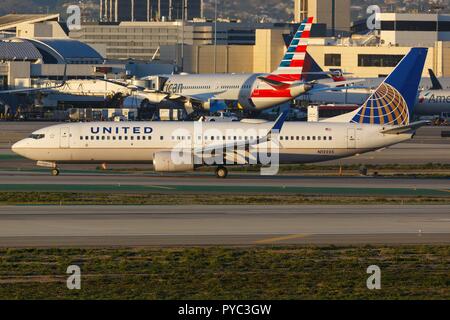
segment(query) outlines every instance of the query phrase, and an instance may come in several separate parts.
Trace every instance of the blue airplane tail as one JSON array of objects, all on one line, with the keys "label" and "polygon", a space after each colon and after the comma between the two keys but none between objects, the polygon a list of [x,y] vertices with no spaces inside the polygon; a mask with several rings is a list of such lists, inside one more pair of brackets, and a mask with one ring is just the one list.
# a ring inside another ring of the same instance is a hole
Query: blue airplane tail
[{"label": "blue airplane tail", "polygon": [[401,126],[410,124],[410,119],[414,112],[414,107],[423,70],[428,50],[427,48],[413,48],[399,63],[393,71],[359,109],[351,120],[354,123],[396,125]]}]

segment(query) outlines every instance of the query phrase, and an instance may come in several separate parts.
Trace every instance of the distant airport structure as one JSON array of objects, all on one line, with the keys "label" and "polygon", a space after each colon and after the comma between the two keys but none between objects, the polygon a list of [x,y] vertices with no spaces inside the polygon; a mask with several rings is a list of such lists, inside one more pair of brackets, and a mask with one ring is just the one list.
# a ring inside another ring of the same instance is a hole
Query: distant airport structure
[{"label": "distant airport structure", "polygon": [[100,0],[100,21],[109,22],[118,22],[129,21],[133,22],[138,21],[172,21],[184,19],[185,20],[190,20],[203,17],[203,0]]},{"label": "distant airport structure", "polygon": [[303,21],[307,17],[311,16],[315,17],[314,23],[321,24],[325,24],[327,27],[329,35],[334,36],[343,33],[347,33],[350,31],[351,21],[351,11],[350,13],[351,0],[294,0],[294,19],[296,23]]}]

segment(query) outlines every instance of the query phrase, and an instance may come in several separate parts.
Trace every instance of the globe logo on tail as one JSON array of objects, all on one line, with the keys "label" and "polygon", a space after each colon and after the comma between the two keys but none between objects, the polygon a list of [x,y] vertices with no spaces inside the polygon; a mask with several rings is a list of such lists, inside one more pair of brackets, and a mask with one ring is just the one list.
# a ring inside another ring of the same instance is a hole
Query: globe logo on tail
[{"label": "globe logo on tail", "polygon": [[361,107],[353,118],[351,122],[355,123],[366,124],[396,125],[400,126],[409,124],[409,111],[407,103],[404,98],[396,88],[386,83],[382,83],[372,95]]}]

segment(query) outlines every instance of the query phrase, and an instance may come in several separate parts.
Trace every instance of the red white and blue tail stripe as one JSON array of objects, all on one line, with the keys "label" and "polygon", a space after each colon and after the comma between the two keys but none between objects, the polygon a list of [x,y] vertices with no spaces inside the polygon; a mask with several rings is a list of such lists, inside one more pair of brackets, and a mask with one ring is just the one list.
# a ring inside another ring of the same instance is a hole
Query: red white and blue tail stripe
[{"label": "red white and blue tail stripe", "polygon": [[282,82],[291,82],[300,81],[306,56],[308,41],[313,20],[313,17],[309,17],[302,22],[287,50],[277,70],[276,70],[267,78]]}]

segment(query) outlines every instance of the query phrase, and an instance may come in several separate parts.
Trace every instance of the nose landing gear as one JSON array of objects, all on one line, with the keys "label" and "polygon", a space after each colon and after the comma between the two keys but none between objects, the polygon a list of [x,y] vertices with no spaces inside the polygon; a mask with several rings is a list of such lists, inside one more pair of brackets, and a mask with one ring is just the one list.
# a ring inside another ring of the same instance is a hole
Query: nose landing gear
[{"label": "nose landing gear", "polygon": [[226,178],[228,174],[228,169],[227,171],[226,167],[220,166],[215,170],[217,171],[215,171],[217,178],[221,178],[222,179]]},{"label": "nose landing gear", "polygon": [[61,173],[60,172],[58,168],[53,168],[51,171],[51,175],[53,176],[57,176]]}]

